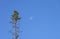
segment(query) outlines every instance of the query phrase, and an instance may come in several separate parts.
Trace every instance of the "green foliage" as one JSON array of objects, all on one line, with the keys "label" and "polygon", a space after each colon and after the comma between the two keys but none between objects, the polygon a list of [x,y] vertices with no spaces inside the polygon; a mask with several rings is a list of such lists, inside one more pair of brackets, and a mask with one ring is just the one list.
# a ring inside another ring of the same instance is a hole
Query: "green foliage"
[{"label": "green foliage", "polygon": [[[15,30],[12,30],[13,35],[14,34],[13,38],[16,39],[18,39],[19,35],[19,30],[17,24],[19,19],[20,21],[21,17],[19,17],[19,14],[15,9],[14,13],[13,13],[11,18],[12,20],[13,21],[9,22],[13,24],[13,29]],[[10,32],[11,32],[11,31],[10,30]]]},{"label": "green foliage", "polygon": [[15,10],[12,16],[12,20],[16,20],[14,21],[20,20],[19,13],[16,11]]}]

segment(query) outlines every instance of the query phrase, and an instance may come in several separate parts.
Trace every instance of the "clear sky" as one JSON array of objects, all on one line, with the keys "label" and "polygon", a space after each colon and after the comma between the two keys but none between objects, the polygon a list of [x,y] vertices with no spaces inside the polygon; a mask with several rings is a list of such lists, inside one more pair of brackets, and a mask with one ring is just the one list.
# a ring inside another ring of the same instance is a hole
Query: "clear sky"
[{"label": "clear sky", "polygon": [[9,32],[10,29],[13,29],[11,28],[12,26],[9,22],[12,20],[10,19],[12,14],[14,10],[16,10],[20,13],[19,14],[22,18],[20,22],[19,21],[19,25],[22,27],[20,27],[23,32],[21,33],[20,34],[20,39],[60,39],[60,0],[0,0],[0,39],[11,39],[12,37],[12,36]]}]

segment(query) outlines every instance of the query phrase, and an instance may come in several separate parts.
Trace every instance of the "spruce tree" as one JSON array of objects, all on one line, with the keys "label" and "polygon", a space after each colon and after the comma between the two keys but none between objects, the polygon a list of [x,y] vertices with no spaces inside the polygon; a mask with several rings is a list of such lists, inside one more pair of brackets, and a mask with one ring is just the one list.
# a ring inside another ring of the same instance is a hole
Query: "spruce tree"
[{"label": "spruce tree", "polygon": [[14,29],[9,32],[11,32],[13,36],[12,39],[18,39],[19,35],[19,28],[18,30],[19,27],[17,25],[19,19],[20,21],[21,17],[19,17],[19,13],[15,10],[13,14],[12,13],[11,21],[12,19],[11,23],[13,24],[12,28]]}]

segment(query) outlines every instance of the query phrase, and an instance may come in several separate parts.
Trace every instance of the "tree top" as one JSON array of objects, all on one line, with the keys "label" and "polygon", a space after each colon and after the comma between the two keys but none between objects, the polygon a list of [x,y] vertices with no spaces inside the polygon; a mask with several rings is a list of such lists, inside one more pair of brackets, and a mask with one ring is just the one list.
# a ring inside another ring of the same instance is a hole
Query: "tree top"
[{"label": "tree top", "polygon": [[15,10],[12,16],[12,20],[16,20],[14,21],[20,20],[19,13]]}]

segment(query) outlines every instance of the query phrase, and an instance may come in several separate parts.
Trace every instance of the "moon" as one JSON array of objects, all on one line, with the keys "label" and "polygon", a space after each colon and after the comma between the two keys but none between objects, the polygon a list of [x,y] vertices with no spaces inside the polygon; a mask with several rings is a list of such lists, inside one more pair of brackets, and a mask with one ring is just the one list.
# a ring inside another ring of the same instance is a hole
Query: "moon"
[{"label": "moon", "polygon": [[31,16],[28,18],[31,20],[34,18]]}]

